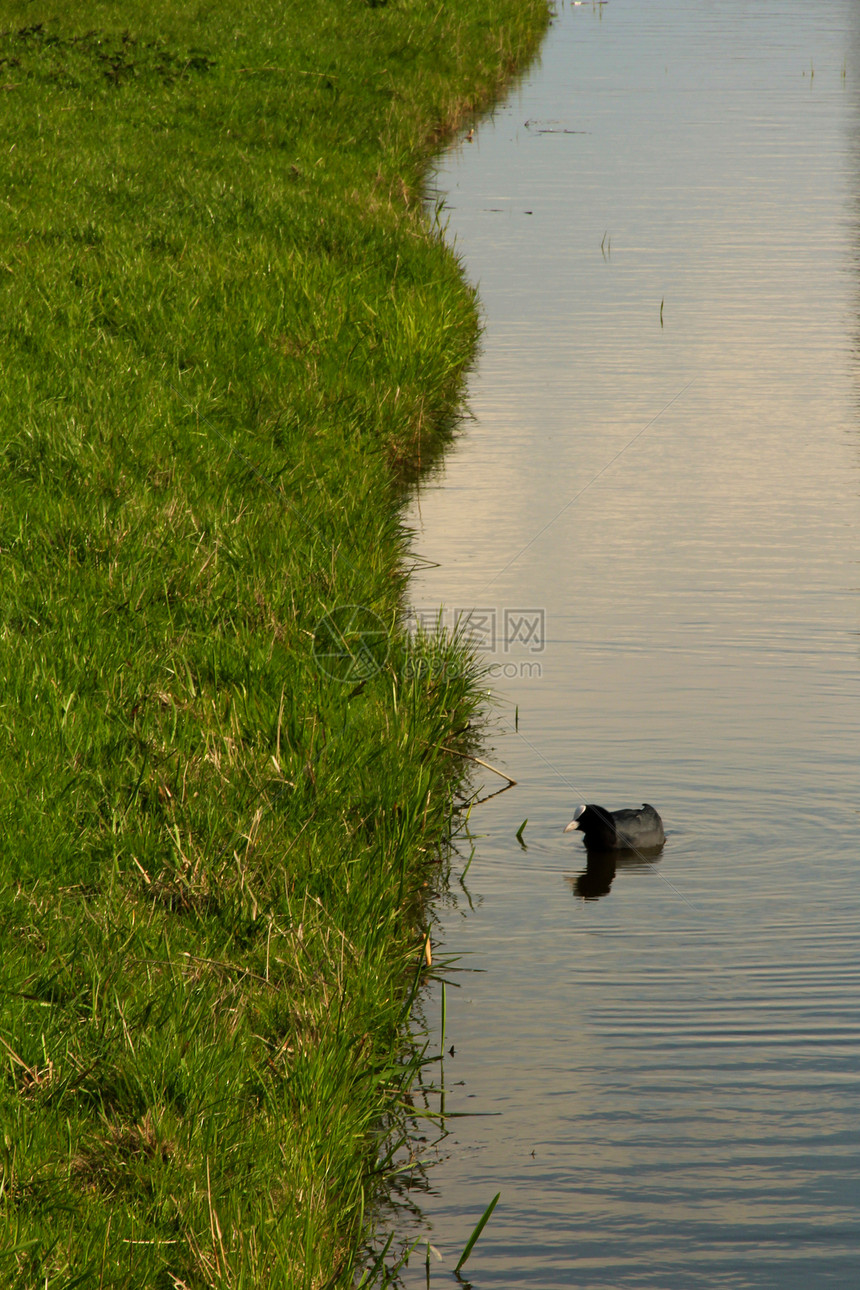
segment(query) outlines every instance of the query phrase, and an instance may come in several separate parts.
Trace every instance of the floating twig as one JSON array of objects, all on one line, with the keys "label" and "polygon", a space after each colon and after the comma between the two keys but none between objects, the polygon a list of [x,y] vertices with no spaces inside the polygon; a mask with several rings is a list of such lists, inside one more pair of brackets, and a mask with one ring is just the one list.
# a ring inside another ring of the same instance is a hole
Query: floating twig
[{"label": "floating twig", "polygon": [[473,755],[469,754],[440,745],[436,745],[441,751],[470,760],[478,764],[503,778],[508,781],[509,786],[514,786],[518,782],[505,772],[495,767],[486,761]]}]

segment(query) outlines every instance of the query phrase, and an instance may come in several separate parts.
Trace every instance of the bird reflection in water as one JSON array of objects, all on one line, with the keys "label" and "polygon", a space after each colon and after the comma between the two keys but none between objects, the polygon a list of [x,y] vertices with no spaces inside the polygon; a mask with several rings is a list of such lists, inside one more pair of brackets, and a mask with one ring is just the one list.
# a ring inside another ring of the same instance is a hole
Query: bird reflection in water
[{"label": "bird reflection in water", "polygon": [[586,901],[598,899],[609,894],[618,870],[648,868],[659,858],[663,849],[662,845],[647,849],[602,851],[586,848],[586,869],[577,875],[564,878],[575,896]]}]

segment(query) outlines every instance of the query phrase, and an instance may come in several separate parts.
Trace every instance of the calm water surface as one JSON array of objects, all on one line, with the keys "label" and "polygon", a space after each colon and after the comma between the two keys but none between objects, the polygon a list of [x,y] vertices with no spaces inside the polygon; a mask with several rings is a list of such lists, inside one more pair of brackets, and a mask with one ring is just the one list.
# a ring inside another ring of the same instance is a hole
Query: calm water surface
[{"label": "calm water surface", "polygon": [[[860,594],[858,363],[860,288],[860,6],[852,0],[617,0],[562,8],[527,83],[444,162],[435,178],[469,276],[478,283],[488,330],[468,397],[474,420],[412,506],[416,551],[435,563],[413,579],[415,613],[472,609],[499,696],[490,760],[507,768],[519,785],[471,812],[476,853],[459,898],[441,911],[437,953],[460,957],[447,994],[446,1110],[470,1114],[450,1120],[419,1230],[432,1240],[431,1285],[444,1285],[482,1209],[498,1190],[502,1199],[465,1269],[477,1290],[492,1287],[853,1287],[860,1283],[860,824],[857,793]],[[654,802],[670,836],[657,864],[620,867],[611,882],[588,883],[581,842],[561,831],[582,800],[614,807]],[[412,1288],[426,1285],[423,1256],[405,1274]],[[438,991],[425,1001],[431,1023],[441,1014]]]}]

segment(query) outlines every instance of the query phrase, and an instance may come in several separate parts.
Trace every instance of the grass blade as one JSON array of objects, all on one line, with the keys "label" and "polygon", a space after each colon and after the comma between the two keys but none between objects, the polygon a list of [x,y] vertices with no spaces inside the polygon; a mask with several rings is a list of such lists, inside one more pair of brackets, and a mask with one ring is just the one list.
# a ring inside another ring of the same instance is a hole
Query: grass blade
[{"label": "grass blade", "polygon": [[465,1264],[482,1232],[494,1210],[500,1198],[500,1193],[497,1193],[485,1210],[472,1233],[455,1268],[457,1274]]}]

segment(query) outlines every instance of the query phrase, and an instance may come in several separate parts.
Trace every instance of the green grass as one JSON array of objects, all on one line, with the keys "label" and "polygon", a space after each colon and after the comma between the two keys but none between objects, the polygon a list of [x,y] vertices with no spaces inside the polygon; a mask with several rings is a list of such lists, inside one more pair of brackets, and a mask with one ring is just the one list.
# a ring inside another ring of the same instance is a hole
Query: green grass
[{"label": "green grass", "polygon": [[[404,588],[403,481],[445,443],[477,336],[476,301],[420,207],[421,176],[439,140],[494,94],[533,50],[546,21],[545,0],[389,0],[100,2],[0,1],[0,332],[0,728],[0,937],[0,1285],[17,1288],[349,1286],[405,1116],[415,1057],[407,1021],[459,767],[450,754],[479,705],[477,674],[451,646],[449,668],[414,669],[398,622]],[[374,643],[376,669],[328,675],[313,655],[318,622],[355,603],[377,614],[387,641]]]}]

